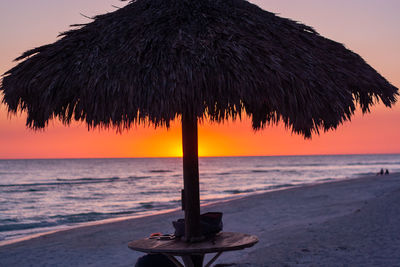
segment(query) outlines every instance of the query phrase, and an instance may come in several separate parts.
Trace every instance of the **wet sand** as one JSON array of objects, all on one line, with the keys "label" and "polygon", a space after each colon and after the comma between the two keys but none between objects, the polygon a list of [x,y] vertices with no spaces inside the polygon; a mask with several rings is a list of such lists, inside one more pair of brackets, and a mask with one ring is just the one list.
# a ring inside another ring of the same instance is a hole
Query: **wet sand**
[{"label": "wet sand", "polygon": [[[211,211],[223,211],[224,231],[244,232],[257,235],[260,241],[255,247],[235,252],[226,252],[214,264],[235,264],[233,266],[400,266],[400,173],[382,176],[373,176],[326,183],[295,188],[255,195],[202,207],[202,212]],[[136,259],[144,254],[128,249],[127,244],[132,240],[143,238],[154,232],[173,233],[173,228],[171,222],[183,216],[182,211],[175,211],[170,213],[89,226],[63,231],[8,245],[0,246],[0,266],[134,266]]]}]

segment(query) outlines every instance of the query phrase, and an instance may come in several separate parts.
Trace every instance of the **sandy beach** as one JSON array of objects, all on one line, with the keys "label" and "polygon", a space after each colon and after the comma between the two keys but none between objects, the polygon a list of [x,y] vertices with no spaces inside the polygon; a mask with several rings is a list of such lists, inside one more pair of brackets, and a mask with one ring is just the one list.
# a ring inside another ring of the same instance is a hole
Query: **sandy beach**
[{"label": "sandy beach", "polygon": [[[400,266],[400,173],[383,176],[373,176],[306,186],[255,195],[211,205],[202,208],[202,212],[209,211],[223,211],[224,231],[242,232],[257,235],[260,242],[250,249],[223,254],[215,264],[234,266]],[[134,266],[136,259],[144,254],[128,249],[127,244],[132,240],[143,238],[154,232],[173,233],[172,221],[184,216],[180,210],[169,213],[134,219],[71,229],[0,247],[0,266]]]}]

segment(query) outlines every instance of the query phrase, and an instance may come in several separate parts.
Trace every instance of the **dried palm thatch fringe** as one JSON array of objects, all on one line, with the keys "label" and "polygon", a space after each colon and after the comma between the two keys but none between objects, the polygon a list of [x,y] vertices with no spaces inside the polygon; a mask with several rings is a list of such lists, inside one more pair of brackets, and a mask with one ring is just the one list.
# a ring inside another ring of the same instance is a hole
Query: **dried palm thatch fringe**
[{"label": "dried palm thatch fringe", "polygon": [[365,62],[361,57],[345,48],[342,44],[326,39],[309,27],[291,20],[279,17],[243,0],[137,0],[111,13],[94,17],[92,22],[64,33],[58,41],[28,51],[18,58],[21,62],[5,74],[0,85],[4,95],[3,102],[7,104],[10,112],[28,111],[27,125],[35,129],[45,127],[50,119],[57,116],[67,125],[73,120],[86,122],[90,126],[128,128],[133,124],[149,121],[156,126],[166,125],[177,116],[186,113],[220,122],[230,117],[236,118],[244,110],[252,119],[254,129],[259,129],[268,124],[282,121],[295,132],[310,138],[312,133],[335,128],[353,114],[358,103],[363,112],[368,112],[371,105],[381,100],[388,108],[396,101],[397,89]]}]

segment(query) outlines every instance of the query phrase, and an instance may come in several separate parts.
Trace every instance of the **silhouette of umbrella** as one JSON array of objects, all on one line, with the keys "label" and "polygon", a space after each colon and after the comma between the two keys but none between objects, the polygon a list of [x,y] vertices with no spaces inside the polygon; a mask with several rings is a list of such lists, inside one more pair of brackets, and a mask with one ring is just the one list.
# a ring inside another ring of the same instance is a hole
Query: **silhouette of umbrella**
[{"label": "silhouette of umbrella", "polygon": [[193,241],[200,237],[199,216],[200,212],[197,138],[197,121],[203,119],[220,122],[230,117],[236,119],[244,112],[252,118],[252,125],[255,130],[280,121],[294,132],[309,137],[314,133],[334,129],[344,121],[349,120],[358,104],[363,112],[369,112],[370,106],[379,101],[389,107],[396,101],[397,89],[371,67],[358,55],[346,49],[343,45],[322,37],[312,28],[288,19],[279,17],[243,0],[135,0],[114,12],[94,17],[92,22],[84,25],[73,25],[74,29],[64,33],[56,42],[27,51],[17,59],[21,63],[4,74],[0,87],[3,92],[3,100],[10,112],[27,111],[27,126],[36,129],[45,127],[50,119],[58,118],[67,125],[73,120],[86,122],[89,128],[102,127],[129,128],[134,124],[151,123],[157,126],[169,126],[170,121],[178,117],[182,120],[185,226],[186,240]]}]

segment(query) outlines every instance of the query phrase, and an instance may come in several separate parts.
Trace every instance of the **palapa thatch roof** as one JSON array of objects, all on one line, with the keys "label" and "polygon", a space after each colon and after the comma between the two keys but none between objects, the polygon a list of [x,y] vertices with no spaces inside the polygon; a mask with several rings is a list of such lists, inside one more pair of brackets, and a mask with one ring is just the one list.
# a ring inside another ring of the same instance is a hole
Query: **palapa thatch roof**
[{"label": "palapa thatch roof", "polygon": [[279,17],[243,0],[137,0],[114,12],[95,17],[92,22],[62,34],[60,39],[54,43],[30,50],[17,59],[20,63],[4,75],[1,86],[4,101],[11,112],[26,110],[28,114],[27,125],[34,128],[43,128],[52,117],[59,117],[66,125],[72,120],[85,121],[90,127],[101,126],[129,127],[133,123],[140,123],[148,120],[156,125],[168,125],[171,120],[183,113],[192,114],[200,118],[207,116],[210,120],[222,121],[230,116],[234,118],[244,110],[251,117],[255,129],[281,120],[295,132],[309,137],[313,132],[335,128],[353,114],[357,102],[364,113],[377,101],[381,101],[387,106],[391,106],[396,100],[397,89],[381,76],[358,55],[346,49],[343,45],[325,38],[309,27],[291,20]]}]

